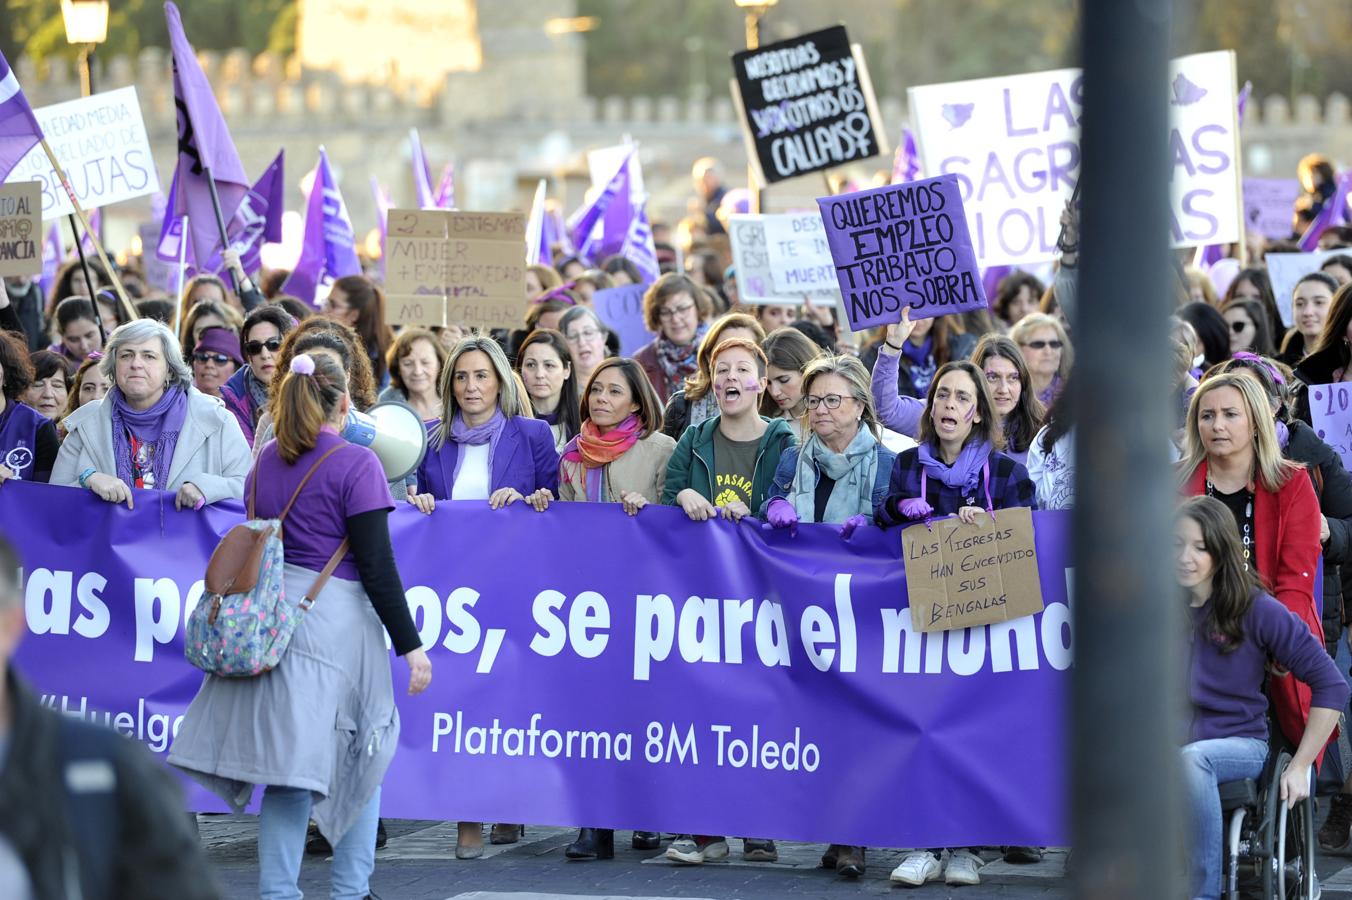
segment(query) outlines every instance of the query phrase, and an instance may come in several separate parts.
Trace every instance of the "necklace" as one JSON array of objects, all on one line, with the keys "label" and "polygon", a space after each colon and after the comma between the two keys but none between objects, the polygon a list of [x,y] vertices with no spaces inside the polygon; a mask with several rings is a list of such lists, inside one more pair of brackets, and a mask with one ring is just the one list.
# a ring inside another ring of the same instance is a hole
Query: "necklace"
[{"label": "necklace", "polygon": [[[1246,489],[1242,490],[1245,497],[1245,506],[1243,520],[1240,524],[1244,558],[1246,571],[1248,570],[1251,557],[1253,538],[1253,516],[1254,494]],[[1206,496],[1217,498],[1217,492],[1209,477],[1206,481]]]}]

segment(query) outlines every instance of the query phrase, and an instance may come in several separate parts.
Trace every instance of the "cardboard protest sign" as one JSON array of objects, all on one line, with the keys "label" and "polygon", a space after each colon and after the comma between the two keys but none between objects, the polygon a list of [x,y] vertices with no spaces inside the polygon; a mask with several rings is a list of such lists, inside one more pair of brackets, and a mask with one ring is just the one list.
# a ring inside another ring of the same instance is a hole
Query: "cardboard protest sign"
[{"label": "cardboard protest sign", "polygon": [[[959,177],[978,257],[984,266],[1024,264],[1054,259],[1061,212],[1078,179],[1080,168],[1079,127],[1083,102],[1082,74],[1078,68],[909,88],[909,105],[925,172],[953,173]],[[1171,236],[1175,248],[1239,241],[1243,210],[1240,197],[1234,54],[1230,50],[1180,57],[1171,63],[1171,127],[1169,138],[1172,160]]]},{"label": "cardboard protest sign", "polygon": [[42,241],[41,184],[35,181],[0,184],[0,276],[39,275],[43,269]]},{"label": "cardboard protest sign", "polygon": [[988,306],[968,227],[957,177],[951,174],[904,184],[888,185],[859,192],[818,199],[851,331],[855,331],[900,321],[903,307],[912,306],[911,319],[928,318]]},{"label": "cardboard protest sign", "polygon": [[800,296],[808,292],[829,293],[838,287],[834,265],[820,214],[815,212],[808,213],[772,214],[763,216],[768,260],[772,279],[777,290],[786,293],[795,293]]},{"label": "cardboard protest sign", "polygon": [[1331,257],[1347,252],[1334,250],[1303,253],[1266,253],[1264,259],[1275,298],[1284,323],[1288,325],[1293,324],[1292,309],[1292,296],[1296,285],[1305,275],[1318,271],[1325,261]]},{"label": "cardboard protest sign", "polygon": [[844,26],[837,26],[732,55],[734,72],[733,97],[743,114],[748,153],[761,184],[767,184],[886,153],[881,136],[884,132],[862,54],[850,45]]},{"label": "cardboard protest sign", "polygon": [[1242,182],[1246,229],[1272,239],[1286,239],[1292,236],[1293,204],[1302,192],[1298,179],[1266,178],[1245,177]]},{"label": "cardboard protest sign", "polygon": [[[34,113],[58,161],[65,170],[82,207],[88,210],[158,192],[159,184],[134,86],[127,87],[37,109]],[[6,180],[10,183],[34,180],[42,182],[42,215],[50,219],[75,212],[43,149],[39,145],[23,157]]]},{"label": "cardboard protest sign", "polygon": [[398,209],[389,211],[386,256],[387,322],[393,324],[443,325],[452,321],[483,329],[519,327],[525,308],[524,215],[517,213],[487,213]]},{"label": "cardboard protest sign", "polygon": [[1352,383],[1344,383],[1310,386],[1308,392],[1312,424],[1318,436],[1338,453],[1345,467],[1352,471]]},{"label": "cardboard protest sign", "polygon": [[913,628],[924,633],[997,623],[1041,612],[1045,608],[1038,573],[1031,509],[1019,507],[997,511],[995,520],[983,515],[977,525],[966,525],[955,517],[934,522],[932,527],[922,523],[908,527],[902,534],[902,548]]},{"label": "cardboard protest sign", "polygon": [[755,305],[776,304],[801,304],[805,296],[817,304],[835,304],[839,298],[839,288],[833,273],[829,283],[808,290],[782,291],[777,288],[771,266],[766,237],[765,215],[751,214],[734,214],[729,217],[729,234],[740,303]]},{"label": "cardboard protest sign", "polygon": [[620,339],[620,356],[631,357],[656,337],[647,329],[643,311],[643,298],[648,286],[641,284],[631,284],[618,287],[598,290],[593,295],[592,306],[603,323],[617,333]]}]

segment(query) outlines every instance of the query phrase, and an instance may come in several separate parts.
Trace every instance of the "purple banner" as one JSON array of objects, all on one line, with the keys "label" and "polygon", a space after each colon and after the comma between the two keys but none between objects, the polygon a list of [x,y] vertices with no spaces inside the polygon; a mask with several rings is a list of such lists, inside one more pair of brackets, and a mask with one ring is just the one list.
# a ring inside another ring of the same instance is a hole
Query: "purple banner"
[{"label": "purple banner", "polygon": [[[925,636],[910,629],[898,530],[862,529],[846,542],[831,525],[768,533],[753,521],[693,523],[675,508],[651,507],[632,520],[613,504],[556,504],[541,515],[519,504],[502,511],[467,502],[440,504],[429,519],[404,506],[390,520],[408,600],[435,667],[432,687],[416,699],[403,696],[404,665],[394,663],[403,730],[399,754],[385,781],[382,812],[393,817],[523,822],[741,835],[877,846],[1060,845],[1067,841],[1063,715],[1071,656],[1067,513],[1034,513],[1045,612],[999,625]],[[138,491],[132,512],[73,489],[10,481],[0,491],[0,527],[23,555],[28,634],[16,664],[48,704],[105,720],[162,752],[202,677],[181,656],[182,620],[201,595],[201,576],[218,536],[242,517],[237,503],[176,513],[171,495]],[[222,808],[198,791],[191,798],[198,808]]]},{"label": "purple banner", "polygon": [[912,306],[912,320],[987,307],[987,303],[956,176],[949,175],[818,199],[850,327],[853,332],[900,321],[903,307]]}]

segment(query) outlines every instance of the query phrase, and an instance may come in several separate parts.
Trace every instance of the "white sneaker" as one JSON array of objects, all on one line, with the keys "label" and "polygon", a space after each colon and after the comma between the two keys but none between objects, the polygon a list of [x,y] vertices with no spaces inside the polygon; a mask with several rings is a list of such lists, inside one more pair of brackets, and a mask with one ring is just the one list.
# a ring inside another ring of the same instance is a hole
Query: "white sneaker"
[{"label": "white sneaker", "polygon": [[891,872],[890,880],[895,883],[911,886],[919,886],[939,878],[941,870],[940,860],[932,853],[927,851],[916,851],[907,855],[899,865]]},{"label": "white sneaker", "polygon": [[665,854],[666,858],[678,862],[697,865],[708,861],[725,859],[729,854],[729,850],[726,840],[719,838],[701,846],[697,841],[691,838],[682,838],[672,842]]},{"label": "white sneaker", "polygon": [[979,885],[980,879],[978,871],[982,864],[980,858],[968,850],[960,849],[951,851],[945,871],[945,882],[949,885]]}]

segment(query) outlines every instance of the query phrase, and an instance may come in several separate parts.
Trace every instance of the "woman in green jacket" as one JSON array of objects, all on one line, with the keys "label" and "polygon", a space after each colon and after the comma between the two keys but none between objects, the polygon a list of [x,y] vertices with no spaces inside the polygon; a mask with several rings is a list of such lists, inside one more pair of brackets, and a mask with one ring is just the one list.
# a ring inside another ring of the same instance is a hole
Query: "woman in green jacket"
[{"label": "woman in green jacket", "polygon": [[719,517],[737,520],[753,513],[768,497],[781,453],[796,443],[790,426],[782,417],[772,420],[762,417],[757,409],[767,385],[767,359],[759,347],[749,340],[735,338],[720,343],[712,356],[713,390],[720,413],[684,432],[669,462],[662,503],[680,506],[692,520],[701,521]]},{"label": "woman in green jacket", "polygon": [[[752,514],[769,496],[781,454],[796,443],[791,427],[784,418],[766,419],[759,414],[759,404],[768,384],[766,356],[751,340],[736,338],[721,341],[712,354],[712,386],[720,413],[707,421],[685,430],[668,464],[662,500],[665,505],[679,504],[691,520],[700,521],[721,517],[738,521]],[[668,859],[692,865],[727,857],[729,849],[723,836],[696,835],[675,840],[666,853]],[[743,856],[749,861],[774,861],[778,856],[773,840],[745,838]]]}]

